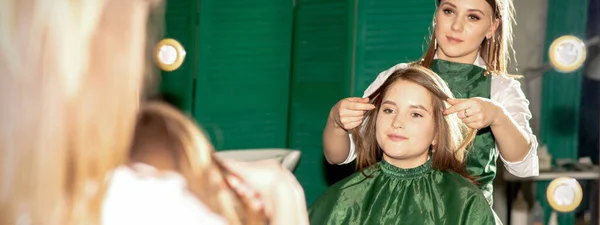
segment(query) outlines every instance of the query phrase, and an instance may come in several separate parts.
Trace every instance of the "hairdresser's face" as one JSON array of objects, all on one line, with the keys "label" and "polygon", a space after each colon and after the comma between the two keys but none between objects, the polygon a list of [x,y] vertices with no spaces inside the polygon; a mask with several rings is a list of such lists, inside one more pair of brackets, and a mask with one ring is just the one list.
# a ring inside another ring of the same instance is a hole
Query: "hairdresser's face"
[{"label": "hairdresser's face", "polygon": [[379,110],[376,122],[376,136],[378,144],[383,150],[384,159],[388,162],[401,168],[412,168],[421,165],[427,160],[428,150],[434,141],[435,133],[432,101],[432,97],[428,90],[419,85],[408,81],[400,80],[392,84],[383,98],[382,104]]},{"label": "hairdresser's face", "polygon": [[477,55],[477,53],[482,42],[486,37],[491,37],[497,27],[497,23],[493,18],[493,12],[491,6],[484,0],[442,0],[436,12],[436,17],[435,34],[438,45],[438,49],[437,53],[439,58],[451,61],[465,63],[473,63]]}]

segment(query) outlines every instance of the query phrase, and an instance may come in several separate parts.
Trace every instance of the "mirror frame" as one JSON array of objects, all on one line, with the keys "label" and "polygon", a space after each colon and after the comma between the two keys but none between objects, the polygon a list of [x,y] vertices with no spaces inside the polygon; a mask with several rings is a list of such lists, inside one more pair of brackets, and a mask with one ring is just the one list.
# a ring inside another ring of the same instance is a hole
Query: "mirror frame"
[{"label": "mirror frame", "polygon": [[[580,39],[572,35],[564,35],[554,40],[551,45],[548,52],[551,65],[558,71],[564,73],[569,73],[574,71],[580,68],[584,63],[587,56],[587,48],[584,42]],[[581,47],[581,51],[577,58],[575,62],[571,64],[564,64],[558,59],[559,57],[555,54],[560,46],[565,43],[569,43],[570,42]]]},{"label": "mirror frame", "polygon": [[[577,180],[573,178],[569,177],[559,177],[553,180],[552,180],[548,187],[546,191],[546,197],[551,207],[555,210],[559,212],[570,212],[576,209],[580,205],[582,201],[583,193],[582,188]],[[570,204],[564,205],[560,204],[554,197],[554,193],[558,187],[562,186],[566,186],[570,188],[573,192],[573,200]]]},{"label": "mirror frame", "polygon": [[[168,38],[166,38],[157,43],[154,50],[154,58],[155,62],[160,69],[164,71],[170,72],[175,70],[179,68],[183,63],[185,58],[186,53],[184,48],[183,47],[179,42],[174,39]],[[160,52],[162,47],[164,47],[165,46],[171,46],[175,49],[177,56],[175,60],[172,64],[167,64],[161,61],[160,56]]]}]

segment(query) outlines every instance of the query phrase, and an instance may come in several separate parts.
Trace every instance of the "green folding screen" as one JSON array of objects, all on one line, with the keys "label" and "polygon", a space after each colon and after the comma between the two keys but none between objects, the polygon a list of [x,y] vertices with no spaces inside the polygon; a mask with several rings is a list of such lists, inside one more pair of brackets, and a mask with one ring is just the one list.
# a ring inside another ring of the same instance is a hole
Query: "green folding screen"
[{"label": "green folding screen", "polygon": [[293,70],[291,94],[289,142],[291,148],[300,149],[302,153],[302,158],[295,172],[296,176],[302,185],[309,203],[319,196],[327,186],[324,168],[325,162],[323,157],[322,142],[322,133],[329,110],[337,101],[347,95],[349,88],[351,57],[351,25],[351,9],[349,1],[329,0],[298,0],[296,4],[295,20]]},{"label": "green folding screen", "polygon": [[193,117],[208,131],[215,148],[222,149],[286,147],[287,141],[288,114],[292,39],[293,2],[281,0],[200,0],[199,5],[197,62]]},{"label": "green folding screen", "polygon": [[329,110],[340,99],[350,96],[360,96],[364,90],[375,78],[378,73],[398,63],[416,60],[421,56],[434,10],[434,1],[411,0],[399,2],[395,0],[299,0],[295,1],[269,0],[246,1],[240,0],[167,0],[167,36],[179,40],[187,50],[187,57],[183,66],[177,71],[163,74],[162,87],[163,93],[176,101],[178,107],[191,114],[207,132],[217,149],[238,149],[282,147],[302,150],[302,158],[295,172],[306,193],[309,204],[329,185],[351,172],[352,165],[346,167],[328,166],[323,157],[321,136]]},{"label": "green folding screen", "polygon": [[420,59],[426,49],[426,43],[429,39],[429,32],[432,22],[435,9],[435,0],[407,0],[403,1],[393,0],[370,0],[368,1],[356,1],[358,9],[357,11],[356,38],[355,81],[352,93],[356,96],[362,96],[364,91],[380,72],[389,68],[398,63],[414,61]]}]

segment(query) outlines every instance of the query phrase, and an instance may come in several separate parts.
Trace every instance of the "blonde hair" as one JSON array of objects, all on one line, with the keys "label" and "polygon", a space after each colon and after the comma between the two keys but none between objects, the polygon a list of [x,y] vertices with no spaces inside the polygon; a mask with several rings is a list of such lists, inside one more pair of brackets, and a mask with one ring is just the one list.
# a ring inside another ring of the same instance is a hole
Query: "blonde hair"
[{"label": "blonde hair", "polygon": [[192,120],[174,108],[163,103],[157,102],[150,102],[143,105],[138,123],[131,153],[131,161],[159,165],[165,165],[164,170],[174,170],[185,177],[189,190],[211,209],[225,218],[230,225],[255,224],[265,224],[263,214],[252,211],[248,205],[233,191],[228,186],[223,184],[227,172],[214,155],[214,149],[210,142]]},{"label": "blonde hair", "polygon": [[[85,1],[8,0],[0,2],[0,31],[9,38],[0,40],[0,102],[0,183],[0,224],[46,224],[50,225],[99,224],[104,196],[113,171],[119,166],[135,162],[143,162],[157,152],[144,152],[147,148],[139,144],[149,140],[143,135],[134,135],[144,84],[146,80],[149,45],[146,41],[154,37],[147,27],[149,12],[159,3],[148,0],[93,0]],[[158,131],[166,134],[167,151],[177,166],[176,171],[186,178],[190,191],[210,208],[221,215],[233,225],[264,223],[264,215],[251,211],[238,195],[223,184],[226,171],[213,156],[212,146],[192,121],[173,108],[159,103],[151,103],[143,106],[139,126],[143,126],[144,118],[153,118],[160,124]],[[144,134],[142,129],[136,134]]]},{"label": "blonde hair", "polygon": [[146,25],[148,13],[155,2],[148,0],[92,0],[86,1],[64,0],[51,1],[41,0],[5,0],[0,2],[0,31],[3,35],[0,44],[0,122],[0,218],[0,224],[14,224],[21,223],[58,225],[71,224],[98,224],[105,191],[110,179],[109,174],[118,166],[126,162],[139,104],[144,68]]}]

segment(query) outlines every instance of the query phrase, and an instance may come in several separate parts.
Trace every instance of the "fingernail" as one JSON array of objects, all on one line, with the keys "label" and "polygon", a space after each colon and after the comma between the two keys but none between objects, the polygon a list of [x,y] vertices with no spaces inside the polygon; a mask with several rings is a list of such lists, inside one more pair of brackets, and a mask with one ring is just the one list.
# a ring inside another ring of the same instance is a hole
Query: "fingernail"
[{"label": "fingernail", "polygon": [[227,182],[228,182],[230,186],[235,187],[236,187],[236,188],[241,186],[241,182],[236,177],[230,176],[228,177],[227,178]]}]

